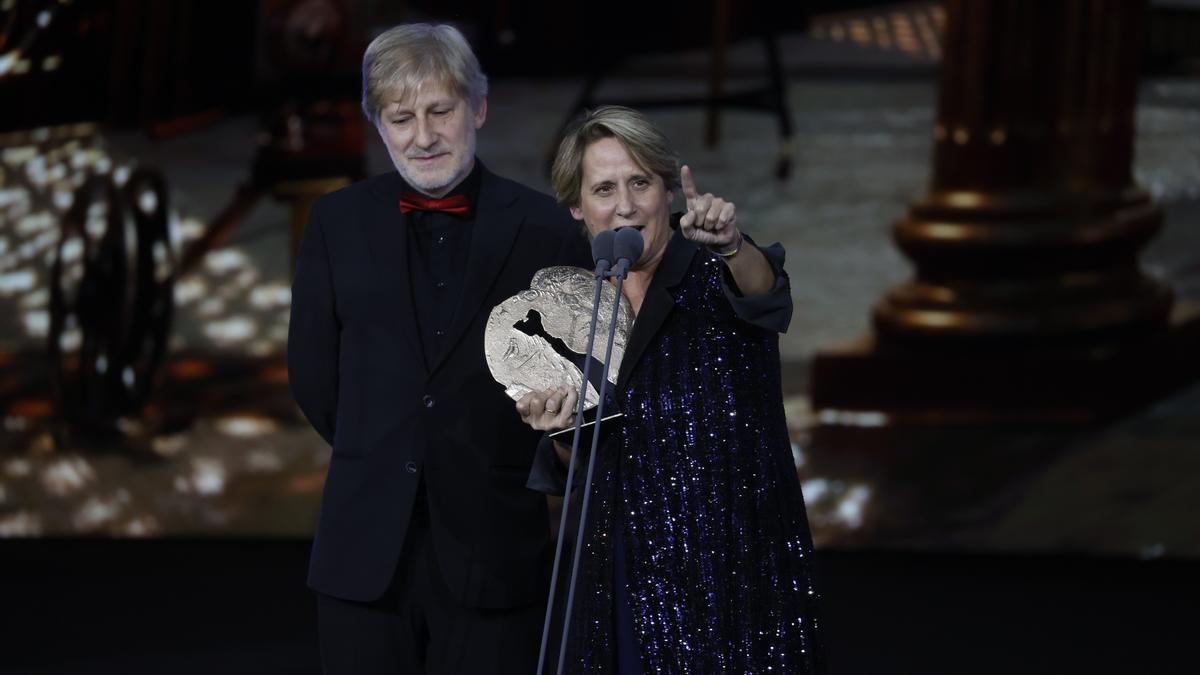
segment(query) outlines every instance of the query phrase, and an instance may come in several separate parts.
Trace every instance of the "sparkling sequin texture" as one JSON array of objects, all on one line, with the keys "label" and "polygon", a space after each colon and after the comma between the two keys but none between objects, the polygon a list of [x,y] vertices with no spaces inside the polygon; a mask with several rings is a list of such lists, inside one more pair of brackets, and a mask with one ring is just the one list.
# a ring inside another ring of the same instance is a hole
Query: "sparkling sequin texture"
[{"label": "sparkling sequin texture", "polygon": [[[568,656],[568,672],[612,672],[615,657],[612,535],[623,536],[635,637],[645,673],[823,673],[815,614],[817,601],[811,570],[811,538],[790,448],[782,404],[777,334],[738,321],[721,288],[722,262],[703,252],[696,254],[681,284],[673,290],[675,306],[633,370],[618,403],[625,415],[622,433],[613,435],[598,459],[580,582]],[[621,508],[622,533],[612,533],[613,508]]]}]

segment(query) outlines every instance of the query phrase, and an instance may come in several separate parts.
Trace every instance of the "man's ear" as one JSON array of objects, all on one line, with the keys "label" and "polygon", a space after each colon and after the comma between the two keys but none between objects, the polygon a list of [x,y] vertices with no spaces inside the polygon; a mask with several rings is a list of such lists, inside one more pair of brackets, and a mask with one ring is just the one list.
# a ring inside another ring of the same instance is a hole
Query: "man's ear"
[{"label": "man's ear", "polygon": [[575,206],[570,206],[569,210],[573,218],[579,221],[583,221],[583,213],[580,208]]},{"label": "man's ear", "polygon": [[487,100],[485,96],[480,102],[478,107],[476,108],[475,113],[474,125],[476,130],[480,129],[483,125],[486,119],[487,109]]}]

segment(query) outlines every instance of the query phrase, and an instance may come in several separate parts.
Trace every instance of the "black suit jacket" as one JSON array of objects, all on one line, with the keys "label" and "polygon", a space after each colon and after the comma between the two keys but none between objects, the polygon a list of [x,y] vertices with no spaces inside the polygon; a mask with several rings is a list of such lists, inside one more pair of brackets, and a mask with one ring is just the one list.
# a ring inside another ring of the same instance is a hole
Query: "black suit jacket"
[{"label": "black suit jacket", "polygon": [[296,263],[288,348],[289,381],[297,403],[316,430],[333,446],[310,563],[309,586],[321,593],[363,602],[381,597],[393,577],[411,516],[420,476],[425,478],[436,561],[452,593],[468,606],[507,607],[541,600],[546,586],[549,531],[544,497],[524,487],[539,435],[519,420],[512,401],[491,377],[484,358],[483,333],[490,309],[527,286],[540,268],[563,264],[591,267],[583,228],[549,197],[483,170],[462,298],[445,339],[442,358],[427,369],[417,332],[407,261],[406,219],[397,208],[403,183],[393,171],[323,197],[314,204]]}]

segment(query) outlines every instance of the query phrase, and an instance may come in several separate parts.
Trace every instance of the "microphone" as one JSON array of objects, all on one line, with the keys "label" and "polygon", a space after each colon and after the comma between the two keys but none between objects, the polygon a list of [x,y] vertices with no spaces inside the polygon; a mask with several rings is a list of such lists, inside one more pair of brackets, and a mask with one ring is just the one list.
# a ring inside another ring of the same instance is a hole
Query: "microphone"
[{"label": "microphone", "polygon": [[611,230],[605,230],[597,235],[593,240],[591,247],[593,260],[596,266],[595,273],[598,276],[604,275],[609,269],[614,259],[614,245],[617,237],[615,232]]},{"label": "microphone", "polygon": [[640,232],[631,226],[616,230],[613,245],[613,255],[617,260],[616,268],[612,275],[624,278],[630,269],[640,258],[644,249],[644,241]]}]

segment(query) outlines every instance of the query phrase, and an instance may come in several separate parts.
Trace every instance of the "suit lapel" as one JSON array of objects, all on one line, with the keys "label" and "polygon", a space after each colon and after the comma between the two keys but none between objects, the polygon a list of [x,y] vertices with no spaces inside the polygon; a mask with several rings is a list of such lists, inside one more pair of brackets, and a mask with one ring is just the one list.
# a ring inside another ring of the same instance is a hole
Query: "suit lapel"
[{"label": "suit lapel", "polygon": [[670,290],[682,281],[698,249],[696,245],[685,239],[677,229],[668,244],[667,250],[655,273],[634,324],[620,367],[616,391],[623,392],[634,369],[644,352],[649,346],[675,305],[674,297]]},{"label": "suit lapel", "polygon": [[426,368],[413,304],[408,262],[408,219],[398,210],[402,184],[399,175],[393,172],[373,179],[370,189],[376,199],[372,200],[365,218],[365,228],[373,276],[379,289],[387,289],[392,311],[383,312],[393,322],[414,356],[410,363],[417,363],[422,370]]},{"label": "suit lapel", "polygon": [[518,198],[517,194],[505,188],[504,184],[484,167],[481,178],[476,215],[467,261],[467,268],[461,300],[447,333],[441,354],[431,370],[435,373],[454,350],[479,312],[490,311],[491,307],[482,307],[507,260],[524,218],[519,209],[513,207]]}]

